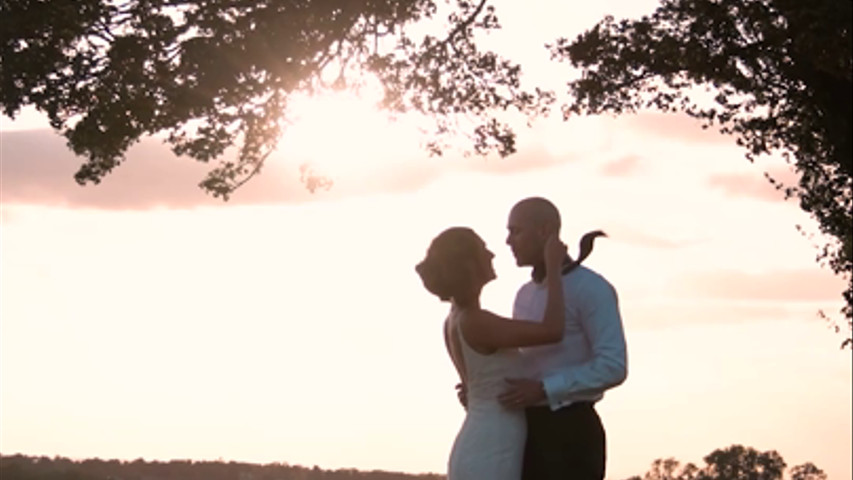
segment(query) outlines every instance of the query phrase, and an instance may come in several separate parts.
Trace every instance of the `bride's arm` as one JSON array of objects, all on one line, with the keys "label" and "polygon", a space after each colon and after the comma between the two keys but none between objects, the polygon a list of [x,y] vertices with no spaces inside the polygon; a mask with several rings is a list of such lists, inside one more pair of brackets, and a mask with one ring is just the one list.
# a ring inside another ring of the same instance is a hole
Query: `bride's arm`
[{"label": "bride's arm", "polygon": [[471,346],[483,349],[494,349],[538,345],[557,342],[562,339],[565,327],[564,314],[564,298],[562,285],[561,262],[565,252],[565,248],[554,236],[546,246],[546,269],[547,303],[542,323],[519,321],[506,318],[484,310],[470,313],[460,326],[466,339]]},{"label": "bride's arm", "polygon": [[488,311],[482,311],[471,314],[461,326],[466,340],[472,346],[481,349],[495,349],[539,345],[558,342],[562,339],[565,326],[562,287],[559,277],[557,280],[548,280],[548,301],[542,323],[505,318]]}]

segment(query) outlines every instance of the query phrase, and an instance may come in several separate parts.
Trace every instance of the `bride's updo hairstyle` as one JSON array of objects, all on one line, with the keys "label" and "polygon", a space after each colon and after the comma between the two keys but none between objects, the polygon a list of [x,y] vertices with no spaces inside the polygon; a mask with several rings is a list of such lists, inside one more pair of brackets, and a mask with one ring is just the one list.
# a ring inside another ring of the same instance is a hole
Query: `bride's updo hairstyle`
[{"label": "bride's updo hairstyle", "polygon": [[448,301],[465,292],[470,286],[472,270],[469,262],[476,257],[479,244],[479,238],[474,231],[466,227],[451,227],[439,234],[430,244],[425,259],[414,267],[421,278],[426,289],[437,296],[443,301]]}]

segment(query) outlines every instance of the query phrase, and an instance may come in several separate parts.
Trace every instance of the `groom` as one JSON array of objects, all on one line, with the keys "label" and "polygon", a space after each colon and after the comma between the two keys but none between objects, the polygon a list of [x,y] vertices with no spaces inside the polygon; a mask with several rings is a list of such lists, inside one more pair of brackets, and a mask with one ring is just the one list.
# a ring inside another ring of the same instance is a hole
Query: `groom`
[{"label": "groom", "polygon": [[[594,406],[606,390],[622,383],[627,375],[626,345],[615,289],[603,277],[567,257],[562,280],[566,304],[564,336],[561,343],[521,349],[530,378],[507,379],[507,388],[498,400],[507,408],[525,409],[528,427],[528,434],[524,460],[523,480],[603,480],[605,472],[605,432]],[[519,266],[532,266],[532,279],[517,291],[512,318],[542,319],[547,297],[544,282],[544,245],[549,233],[560,230],[560,213],[551,202],[543,198],[534,197],[522,200],[513,207],[509,215],[507,241]]]}]

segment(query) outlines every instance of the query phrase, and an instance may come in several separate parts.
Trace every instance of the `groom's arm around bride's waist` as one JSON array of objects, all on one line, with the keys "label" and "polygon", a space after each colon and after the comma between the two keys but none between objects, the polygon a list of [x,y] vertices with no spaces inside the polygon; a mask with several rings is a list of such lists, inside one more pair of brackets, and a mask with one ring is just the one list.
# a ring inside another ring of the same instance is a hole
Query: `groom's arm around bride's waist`
[{"label": "groom's arm around bride's waist", "polygon": [[528,351],[529,360],[534,363],[540,362],[547,366],[542,370],[540,378],[548,405],[554,410],[575,402],[586,401],[594,402],[600,399],[605,391],[624,382],[627,376],[627,355],[625,337],[615,289],[607,280],[592,271],[584,269],[583,275],[567,275],[566,290],[571,291],[570,298],[567,302],[567,322],[576,324],[578,328],[568,328],[559,348],[533,349]]}]

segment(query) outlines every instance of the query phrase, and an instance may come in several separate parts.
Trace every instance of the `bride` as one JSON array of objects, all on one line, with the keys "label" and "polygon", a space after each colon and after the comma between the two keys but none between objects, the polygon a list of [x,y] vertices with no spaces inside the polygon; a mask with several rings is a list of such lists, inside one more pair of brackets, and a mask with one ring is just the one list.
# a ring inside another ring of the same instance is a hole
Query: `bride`
[{"label": "bride", "polygon": [[526,433],[526,422],[523,409],[508,410],[498,403],[497,397],[506,387],[505,378],[518,376],[520,362],[515,347],[555,343],[562,339],[564,327],[564,304],[561,279],[561,265],[566,256],[566,246],[553,234],[545,246],[546,280],[548,298],[543,322],[522,322],[502,317],[481,308],[479,298],[483,286],[496,277],[492,264],[493,255],[473,229],[453,226],[440,234],[430,244],[426,257],[416,268],[427,290],[452,305],[444,326],[447,349],[467,393],[467,414],[453,446],[448,465],[448,480],[520,480]]}]

